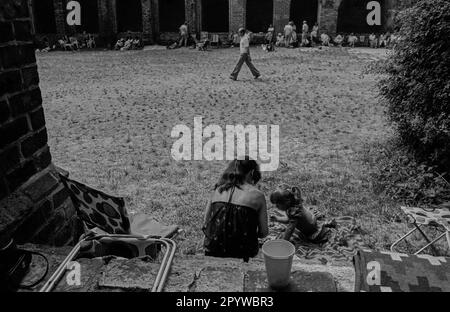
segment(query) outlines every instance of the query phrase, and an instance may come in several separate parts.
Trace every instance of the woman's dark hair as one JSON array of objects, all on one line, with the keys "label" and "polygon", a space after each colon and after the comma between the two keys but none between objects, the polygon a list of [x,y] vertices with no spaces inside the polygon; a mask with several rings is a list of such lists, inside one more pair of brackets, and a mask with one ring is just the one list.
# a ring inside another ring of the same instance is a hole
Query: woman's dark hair
[{"label": "woman's dark hair", "polygon": [[255,185],[261,178],[261,174],[260,169],[258,163],[254,160],[246,156],[244,160],[234,160],[229,163],[226,169],[221,176],[220,180],[215,186],[215,190],[217,190],[221,193],[230,189],[233,187],[238,187],[239,189],[241,185],[244,184],[246,176],[252,171],[252,178]]}]

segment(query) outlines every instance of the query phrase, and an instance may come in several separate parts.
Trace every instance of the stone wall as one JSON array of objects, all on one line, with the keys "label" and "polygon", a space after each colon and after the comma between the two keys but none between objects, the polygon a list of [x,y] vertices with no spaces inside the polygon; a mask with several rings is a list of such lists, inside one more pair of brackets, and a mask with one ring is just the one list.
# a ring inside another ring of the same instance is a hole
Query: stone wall
[{"label": "stone wall", "polygon": [[71,242],[75,233],[75,211],[66,192],[60,182],[55,168],[51,163],[51,157],[47,141],[47,134],[34,49],[31,19],[27,0],[1,0],[0,5],[0,241],[14,237],[20,242],[32,242],[62,245]]}]

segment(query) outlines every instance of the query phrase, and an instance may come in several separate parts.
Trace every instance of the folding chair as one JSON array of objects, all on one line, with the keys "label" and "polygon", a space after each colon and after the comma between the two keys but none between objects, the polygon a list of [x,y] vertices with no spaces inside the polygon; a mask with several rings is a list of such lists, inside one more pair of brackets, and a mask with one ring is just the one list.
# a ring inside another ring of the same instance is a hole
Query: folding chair
[{"label": "folding chair", "polygon": [[211,39],[211,43],[210,41],[211,46],[216,45],[219,49],[220,45],[220,39],[218,34],[212,34]]},{"label": "folding chair", "polygon": [[[77,244],[40,291],[49,292],[64,274],[67,268],[67,264],[83,252],[93,254],[97,256],[105,256],[105,250],[98,252],[94,246],[112,244],[126,246],[132,246],[136,248],[129,248],[133,257],[139,257],[155,254],[155,248],[165,247],[165,252],[152,291],[161,291],[163,287],[175,253],[176,245],[172,238],[181,230],[176,226],[164,226],[145,214],[138,214],[130,219],[126,210],[124,198],[115,197],[89,187],[76,181],[71,180],[60,174],[61,180],[68,191],[84,227],[85,233]],[[91,248],[86,250],[86,245]]]},{"label": "folding chair", "polygon": [[[450,211],[443,209],[432,209],[412,207],[406,207],[402,206],[401,209],[408,217],[408,222],[413,224],[414,228],[400,238],[391,245],[391,251],[396,253],[395,247],[402,241],[412,234],[417,231],[423,236],[427,243],[426,245],[415,252],[414,254],[419,254],[427,248],[430,247],[433,253],[437,256],[437,252],[434,247],[433,244],[445,237],[450,249]],[[428,238],[422,229],[423,226],[433,226],[437,228],[443,228],[443,232],[435,238],[431,240]]]},{"label": "folding chair", "polygon": [[209,40],[209,32],[202,31],[201,33],[200,31],[200,41],[203,41],[207,39]]},{"label": "folding chair", "polygon": [[366,46],[366,37],[364,36],[359,36],[359,42],[361,45],[362,46]]},{"label": "folding chair", "polygon": [[142,246],[143,243],[149,244],[161,244],[166,247],[163,259],[160,266],[152,288],[152,292],[161,292],[165,284],[176,250],[176,245],[174,241],[170,239],[162,238],[158,239],[154,238],[150,239],[139,236],[127,235],[113,235],[109,234],[97,235],[96,234],[83,237],[75,246],[40,290],[40,292],[50,292],[61,279],[63,277],[71,262],[77,259],[84,243],[96,240],[100,241],[106,239],[106,240],[121,239],[129,241],[134,240],[135,243]]}]

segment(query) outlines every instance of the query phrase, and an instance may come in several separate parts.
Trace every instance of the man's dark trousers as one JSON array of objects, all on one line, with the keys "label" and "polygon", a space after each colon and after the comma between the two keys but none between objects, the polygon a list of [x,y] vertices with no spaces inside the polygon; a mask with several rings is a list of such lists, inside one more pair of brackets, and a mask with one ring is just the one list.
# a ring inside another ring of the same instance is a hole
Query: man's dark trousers
[{"label": "man's dark trousers", "polygon": [[238,62],[231,75],[231,77],[236,80],[244,62],[246,63],[250,70],[253,76],[256,78],[260,76],[260,72],[256,69],[251,60],[250,54],[248,53],[244,53],[240,55],[240,58]]}]

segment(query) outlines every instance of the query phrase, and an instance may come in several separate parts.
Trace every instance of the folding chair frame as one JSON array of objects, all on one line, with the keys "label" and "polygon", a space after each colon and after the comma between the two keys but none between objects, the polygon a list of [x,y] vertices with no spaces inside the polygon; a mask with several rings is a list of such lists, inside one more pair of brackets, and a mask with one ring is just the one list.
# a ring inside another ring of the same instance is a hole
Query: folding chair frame
[{"label": "folding chair frame", "polygon": [[450,235],[449,231],[444,230],[442,233],[432,240],[430,240],[422,230],[421,227],[424,224],[419,224],[415,221],[412,223],[415,227],[392,244],[390,248],[391,252],[400,252],[394,249],[401,242],[416,231],[419,231],[424,238],[427,242],[427,244],[426,245],[415,252],[413,253],[416,255],[422,252],[429,247],[430,247],[434,256],[438,256],[438,253],[434,246],[432,245],[441,239],[445,236],[450,249]]},{"label": "folding chair frame", "polygon": [[161,292],[165,284],[170,268],[172,264],[176,249],[176,244],[173,240],[166,238],[158,238],[130,235],[104,234],[106,235],[97,235],[90,237],[85,237],[79,241],[60,265],[40,290],[39,292],[51,292],[55,286],[65,273],[68,268],[68,264],[76,258],[80,250],[82,243],[91,240],[100,239],[104,237],[115,238],[132,238],[150,240],[155,243],[164,245],[166,248],[165,253],[152,288],[151,292]]}]

